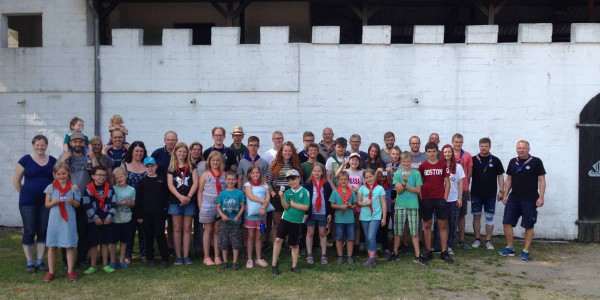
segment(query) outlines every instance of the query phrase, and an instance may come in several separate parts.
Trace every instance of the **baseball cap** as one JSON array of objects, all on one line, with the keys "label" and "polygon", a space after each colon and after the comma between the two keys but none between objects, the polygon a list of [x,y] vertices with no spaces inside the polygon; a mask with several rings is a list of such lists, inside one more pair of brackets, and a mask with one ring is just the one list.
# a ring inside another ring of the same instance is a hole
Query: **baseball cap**
[{"label": "baseball cap", "polygon": [[243,135],[244,133],[243,127],[239,126],[236,126],[233,128],[232,135],[240,134]]},{"label": "baseball cap", "polygon": [[150,164],[155,164],[155,165],[157,164],[155,158],[150,156],[148,157],[146,157],[143,161],[144,166],[146,166]]},{"label": "baseball cap", "polygon": [[359,153],[352,153],[351,155],[350,153],[349,159],[350,159],[354,157],[358,157],[359,159],[361,158]]},{"label": "baseball cap", "polygon": [[294,169],[290,169],[292,170],[288,170],[285,174],[285,177],[286,179],[290,177],[299,177],[300,175],[298,171]]},{"label": "baseball cap", "polygon": [[77,131],[73,131],[71,132],[70,141],[77,139],[85,140],[85,137],[81,132]]}]

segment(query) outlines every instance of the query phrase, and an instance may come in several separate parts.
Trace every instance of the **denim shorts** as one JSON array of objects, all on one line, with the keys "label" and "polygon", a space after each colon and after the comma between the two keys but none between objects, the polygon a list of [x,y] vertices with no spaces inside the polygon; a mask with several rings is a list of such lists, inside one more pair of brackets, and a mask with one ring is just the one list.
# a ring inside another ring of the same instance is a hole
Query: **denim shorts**
[{"label": "denim shorts", "polygon": [[306,226],[310,227],[314,227],[317,226],[323,228],[325,228],[327,224],[327,216],[325,215],[320,215],[312,214],[310,218],[308,220],[307,219]]},{"label": "denim shorts", "polygon": [[196,206],[189,204],[185,206],[183,206],[176,204],[169,204],[168,210],[168,214],[170,215],[187,216],[194,216],[196,211]]},{"label": "denim shorts", "polygon": [[486,213],[494,214],[495,213],[495,209],[496,199],[494,196],[486,198],[476,196],[472,196],[471,203],[471,213],[474,214],[481,214],[483,210]]},{"label": "denim shorts", "polygon": [[344,240],[344,238],[347,240],[351,241],[355,240],[355,224],[353,223],[336,223],[335,226],[335,240]]},{"label": "denim shorts", "polygon": [[[21,215],[23,226],[24,234],[23,232],[22,243],[24,245],[33,245],[35,242],[40,243],[46,243],[46,234],[48,225],[49,213],[50,210],[42,206],[26,206],[22,205],[24,206],[19,206],[19,210]],[[37,241],[35,239],[37,235]]]},{"label": "denim shorts", "polygon": [[514,227],[516,226],[520,217],[522,217],[521,222],[521,226],[526,229],[532,229],[537,221],[537,213],[536,200],[529,200],[515,199],[511,197],[508,200],[506,204],[503,219],[503,224],[508,224]]}]

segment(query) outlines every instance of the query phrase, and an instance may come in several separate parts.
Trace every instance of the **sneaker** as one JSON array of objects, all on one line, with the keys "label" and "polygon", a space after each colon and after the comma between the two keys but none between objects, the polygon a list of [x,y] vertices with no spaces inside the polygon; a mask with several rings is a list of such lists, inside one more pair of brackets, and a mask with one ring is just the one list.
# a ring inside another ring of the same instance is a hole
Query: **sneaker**
[{"label": "sneaker", "polygon": [[41,272],[47,272],[48,270],[47,266],[43,263],[42,263],[37,266],[37,270]]},{"label": "sneaker", "polygon": [[182,266],[183,264],[183,259],[181,257],[177,257],[175,260],[174,265],[177,266]]},{"label": "sneaker", "polygon": [[341,255],[339,258],[338,256],[337,262],[340,266],[341,265],[344,263],[344,259]]},{"label": "sneaker", "polygon": [[188,257],[184,257],[183,260],[183,264],[187,266],[193,264],[192,260]]},{"label": "sneaker", "polygon": [[346,261],[348,265],[353,265],[353,258],[351,257],[347,257],[347,260]]},{"label": "sneaker", "polygon": [[150,267],[152,267],[156,266],[156,261],[152,259],[147,261],[147,265]]},{"label": "sneaker", "polygon": [[71,281],[75,281],[78,280],[78,277],[77,273],[73,272],[69,273],[67,273],[67,279]]},{"label": "sneaker", "polygon": [[301,271],[299,267],[297,265],[296,267],[292,267],[290,271],[294,273],[300,273]]},{"label": "sneaker", "polygon": [[130,266],[125,262],[123,261],[119,263],[119,267],[123,269],[128,269]]},{"label": "sneaker", "polygon": [[107,265],[102,268],[104,272],[108,273],[112,273],[115,272],[115,269],[110,266],[111,265]]},{"label": "sneaker", "polygon": [[453,256],[454,254],[453,249],[450,247],[448,247],[447,250],[448,254]]},{"label": "sneaker", "polygon": [[526,262],[529,262],[529,252],[522,251],[521,254],[521,259]]},{"label": "sneaker", "polygon": [[250,269],[254,267],[254,264],[252,260],[250,258],[249,261],[248,259],[245,267],[248,269]]},{"label": "sneaker", "polygon": [[25,271],[25,272],[30,273],[35,273],[36,269],[34,265],[27,265]]},{"label": "sneaker", "polygon": [[255,265],[256,264],[262,267],[267,267],[268,265],[268,263],[263,259],[258,259],[255,261]]},{"label": "sneaker", "polygon": [[447,250],[446,252],[442,252],[440,255],[440,258],[444,261],[449,264],[453,264],[455,262],[449,254]]},{"label": "sneaker", "polygon": [[221,265],[221,269],[224,270],[226,270],[228,267],[228,262],[223,262]]},{"label": "sneaker", "polygon": [[486,241],[486,249],[489,250],[493,250],[495,249],[491,241]]},{"label": "sneaker", "polygon": [[49,282],[54,280],[55,279],[55,275],[50,273],[48,273],[43,277],[43,281],[45,282]]},{"label": "sneaker", "polygon": [[116,268],[116,267],[115,263],[111,263],[113,262],[110,263],[107,265],[114,269]]},{"label": "sneaker", "polygon": [[515,256],[515,252],[514,248],[511,248],[507,247],[503,249],[499,251],[498,250],[498,254],[504,257],[508,256],[513,257]]},{"label": "sneaker", "polygon": [[464,249],[471,249],[471,247],[463,240],[464,241],[460,241],[459,240],[458,245]]},{"label": "sneaker", "polygon": [[85,269],[84,274],[89,275],[94,274],[97,270],[95,266],[91,266],[86,270]]},{"label": "sneaker", "polygon": [[388,259],[386,260],[389,262],[398,262],[399,260],[396,254],[395,253],[391,253]]},{"label": "sneaker", "polygon": [[163,269],[165,269],[169,267],[169,261],[167,260],[163,260],[160,265]]},{"label": "sneaker", "polygon": [[476,239],[471,246],[472,248],[476,248],[475,249],[480,247],[481,243],[480,239]]},{"label": "sneaker", "polygon": [[426,260],[421,256],[417,256],[419,257],[414,257],[413,262],[414,262],[421,265],[426,265]]},{"label": "sneaker", "polygon": [[239,263],[233,263],[232,268],[234,271],[238,271],[240,268],[240,267]]},{"label": "sneaker", "polygon": [[278,265],[277,266],[273,266],[272,269],[272,274],[276,275],[280,275],[281,273],[281,272]]},{"label": "sneaker", "polygon": [[368,258],[363,265],[364,267],[369,268],[374,267],[376,265],[375,258]]}]

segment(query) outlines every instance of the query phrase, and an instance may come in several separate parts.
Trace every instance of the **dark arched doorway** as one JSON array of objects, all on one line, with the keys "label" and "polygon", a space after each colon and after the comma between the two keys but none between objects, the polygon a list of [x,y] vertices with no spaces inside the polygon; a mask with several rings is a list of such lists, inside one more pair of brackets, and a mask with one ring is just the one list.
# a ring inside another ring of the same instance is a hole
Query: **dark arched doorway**
[{"label": "dark arched doorway", "polygon": [[600,242],[600,93],[597,96],[591,99],[583,109],[580,115],[580,122],[577,126],[580,132],[579,151],[579,193],[578,226],[578,240],[586,242]]}]

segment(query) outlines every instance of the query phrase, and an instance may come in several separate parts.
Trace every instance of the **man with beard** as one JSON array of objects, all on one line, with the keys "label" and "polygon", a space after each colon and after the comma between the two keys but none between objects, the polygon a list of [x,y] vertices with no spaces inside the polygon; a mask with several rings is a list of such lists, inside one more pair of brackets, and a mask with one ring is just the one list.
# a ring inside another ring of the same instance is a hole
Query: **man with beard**
[{"label": "man with beard", "polygon": [[[87,170],[87,161],[83,151],[86,146],[84,134],[74,131],[71,135],[69,145],[72,150],[66,152],[59,158],[59,162],[64,162],[68,164],[71,169],[71,179],[73,183],[79,187],[85,187],[90,183],[91,178]],[[75,209],[76,213],[77,230],[78,234],[77,259],[76,265],[83,270],[87,269],[88,266],[86,262],[89,248],[87,234],[87,216],[83,204],[81,206]],[[66,262],[65,254],[63,254],[63,260]]]}]

